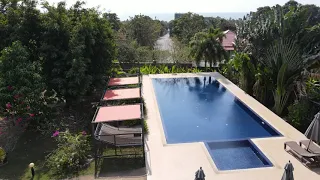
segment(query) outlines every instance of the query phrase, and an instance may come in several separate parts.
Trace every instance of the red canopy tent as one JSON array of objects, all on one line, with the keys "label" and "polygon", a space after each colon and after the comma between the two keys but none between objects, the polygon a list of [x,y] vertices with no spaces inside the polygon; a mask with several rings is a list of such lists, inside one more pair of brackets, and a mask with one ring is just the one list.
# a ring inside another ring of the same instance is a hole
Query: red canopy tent
[{"label": "red canopy tent", "polygon": [[121,86],[126,85],[139,84],[140,82],[140,77],[127,77],[123,78],[110,78],[109,83],[108,81],[108,86]]},{"label": "red canopy tent", "polygon": [[135,104],[133,105],[111,106],[102,107],[98,107],[94,117],[92,123],[96,123],[111,122],[117,121],[136,120],[143,119],[142,106],[141,104]]}]

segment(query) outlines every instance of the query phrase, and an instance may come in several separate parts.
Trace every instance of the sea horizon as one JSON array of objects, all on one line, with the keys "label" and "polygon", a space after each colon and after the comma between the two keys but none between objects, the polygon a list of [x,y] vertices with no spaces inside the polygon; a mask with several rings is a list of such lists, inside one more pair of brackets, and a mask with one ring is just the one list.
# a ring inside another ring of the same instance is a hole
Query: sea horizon
[{"label": "sea horizon", "polygon": [[[227,19],[236,19],[243,18],[249,12],[212,12],[214,13],[206,12],[202,12],[198,13],[196,12],[194,13],[199,14],[205,17],[219,17]],[[170,21],[174,19],[174,14],[176,13],[141,13],[141,14],[149,16],[153,19],[156,19],[164,21]],[[140,13],[134,14],[135,13],[131,13],[129,14],[119,15],[120,20],[124,21],[128,19],[130,19],[130,17],[135,17],[133,16],[138,14]],[[187,13],[185,12],[176,12],[179,13]]]}]

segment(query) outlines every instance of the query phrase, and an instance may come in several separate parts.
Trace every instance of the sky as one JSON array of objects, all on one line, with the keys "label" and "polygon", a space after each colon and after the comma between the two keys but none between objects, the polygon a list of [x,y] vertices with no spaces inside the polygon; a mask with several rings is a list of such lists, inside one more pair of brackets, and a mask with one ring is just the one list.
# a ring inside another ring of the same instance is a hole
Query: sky
[{"label": "sky", "polygon": [[[137,14],[155,15],[162,16],[159,14],[172,14],[172,18],[175,12],[179,12],[182,13],[186,12],[207,13],[218,13],[243,12],[248,13],[246,12],[255,11],[258,7],[267,6],[272,6],[276,4],[284,5],[289,0],[83,0],[87,3],[86,7],[98,7],[99,5],[101,11],[109,11],[115,13],[117,13],[121,20],[126,20],[129,16],[133,16]],[[315,4],[320,7],[320,0],[296,0],[300,3],[305,4]],[[77,0],[65,0],[68,6],[72,4]],[[47,0],[51,3],[56,3],[62,0]]]}]

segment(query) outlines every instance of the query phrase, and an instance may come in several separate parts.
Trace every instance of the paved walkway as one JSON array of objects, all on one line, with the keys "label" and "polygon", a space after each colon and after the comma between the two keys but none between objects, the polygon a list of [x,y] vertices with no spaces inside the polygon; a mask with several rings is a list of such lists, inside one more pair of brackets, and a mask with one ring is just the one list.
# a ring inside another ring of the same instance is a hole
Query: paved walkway
[{"label": "paved walkway", "polygon": [[167,34],[159,38],[156,42],[155,48],[161,50],[166,50],[171,51],[172,49],[172,43],[173,43],[170,37],[169,33],[167,33]]}]

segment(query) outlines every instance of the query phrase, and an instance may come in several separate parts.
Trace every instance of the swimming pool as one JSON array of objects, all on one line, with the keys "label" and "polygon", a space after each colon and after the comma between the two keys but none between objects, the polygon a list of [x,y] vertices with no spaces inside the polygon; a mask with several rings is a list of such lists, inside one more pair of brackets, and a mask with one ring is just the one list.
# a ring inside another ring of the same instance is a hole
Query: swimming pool
[{"label": "swimming pool", "polygon": [[240,140],[238,141],[233,141],[213,142],[209,142],[205,143],[206,146],[210,154],[216,165],[219,170],[228,170],[241,169],[256,168],[269,167],[273,166],[267,157],[255,146],[251,140]]},{"label": "swimming pool", "polygon": [[195,77],[193,78],[154,78],[152,79],[156,97],[166,138],[166,142],[169,144],[177,143],[221,141],[226,140],[233,140],[279,136],[280,134],[252,111],[219,83],[212,78],[208,77]]}]

